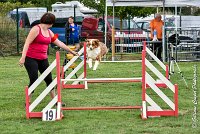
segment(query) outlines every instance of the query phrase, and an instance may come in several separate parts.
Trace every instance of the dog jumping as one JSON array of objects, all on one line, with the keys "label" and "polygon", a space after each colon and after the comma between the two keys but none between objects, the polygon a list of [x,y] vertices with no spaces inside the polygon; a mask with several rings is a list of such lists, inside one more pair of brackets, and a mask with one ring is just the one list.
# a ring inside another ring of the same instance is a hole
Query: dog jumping
[{"label": "dog jumping", "polygon": [[105,44],[101,42],[97,39],[88,39],[86,40],[87,44],[87,50],[86,48],[87,54],[87,62],[89,66],[89,68],[92,68],[93,64],[92,66],[92,63],[94,60],[95,62],[93,69],[94,70],[96,70],[98,66],[101,61],[101,58],[105,55],[107,54],[108,50],[108,49]]}]

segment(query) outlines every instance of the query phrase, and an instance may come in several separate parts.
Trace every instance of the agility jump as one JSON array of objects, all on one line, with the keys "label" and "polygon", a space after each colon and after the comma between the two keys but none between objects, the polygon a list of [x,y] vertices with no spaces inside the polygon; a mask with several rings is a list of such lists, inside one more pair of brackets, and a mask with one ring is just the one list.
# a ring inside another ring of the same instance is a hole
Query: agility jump
[{"label": "agility jump", "polygon": [[[178,86],[175,84],[174,86],[168,79],[169,74],[168,70],[168,66],[165,66],[146,46],[146,42],[144,42],[142,54],[142,77],[136,78],[87,78],[86,57],[86,43],[84,43],[84,47],[79,51],[78,55],[84,54],[84,60],[68,75],[64,79],[63,76],[64,72],[80,57],[75,55],[65,66],[60,69],[60,55],[58,51],[56,54],[56,59],[42,75],[35,82],[30,88],[26,87],[25,91],[26,95],[26,118],[42,117],[43,112],[48,110],[52,108],[57,103],[57,114],[56,119],[59,120],[63,117],[62,111],[67,110],[102,110],[125,109],[142,109],[141,115],[142,119],[147,119],[148,117],[161,116],[178,116]],[[125,106],[91,107],[61,107],[62,100],[61,91],[63,88],[77,88],[88,89],[88,83],[112,83],[115,82],[142,82],[142,106]],[[56,70],[57,76],[49,86],[30,104],[29,97],[31,93],[41,82],[56,66]],[[57,84],[57,94],[42,111],[38,112],[33,112],[33,110],[44,98],[48,94],[52,88],[56,86]],[[146,91],[151,89],[158,94],[157,95],[170,107],[167,110],[163,109],[148,95]],[[164,75],[151,64],[146,58],[147,54],[153,58],[161,67],[166,73]],[[173,101],[166,96],[159,88],[169,88],[172,92],[174,97]],[[83,67],[84,69],[83,73],[76,79],[71,79],[74,74]],[[159,82],[153,79],[148,73],[147,68],[152,72],[159,78]],[[71,84],[65,84],[70,81],[74,82]],[[77,84],[82,80],[83,84]]]}]

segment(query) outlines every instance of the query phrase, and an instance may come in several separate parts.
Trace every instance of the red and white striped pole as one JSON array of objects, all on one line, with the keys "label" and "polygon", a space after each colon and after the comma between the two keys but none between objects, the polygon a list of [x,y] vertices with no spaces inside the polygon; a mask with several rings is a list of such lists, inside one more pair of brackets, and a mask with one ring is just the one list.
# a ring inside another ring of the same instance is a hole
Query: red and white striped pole
[{"label": "red and white striped pole", "polygon": [[174,96],[175,110],[175,116],[178,117],[178,86],[179,85],[175,84],[175,91]]},{"label": "red and white striped pole", "polygon": [[30,114],[29,109],[30,103],[29,105],[30,99],[28,93],[28,86],[26,86],[25,89],[25,93],[26,99],[25,97],[26,101],[26,118],[29,119],[30,118]]},{"label": "red and white striped pole", "polygon": [[[64,66],[62,66],[61,69],[61,78],[64,79]],[[64,85],[64,80],[62,83],[62,88]]]},{"label": "red and white striped pole", "polygon": [[60,69],[60,53],[58,52],[56,52],[56,65],[57,79],[57,93],[58,97],[57,106],[57,120],[60,120],[61,118],[61,84]]},{"label": "red and white striped pole", "polygon": [[[86,59],[87,61],[86,54],[87,56],[86,45],[87,45],[85,41],[84,43],[84,79],[86,79],[87,75],[87,66]],[[88,82],[86,81],[84,81],[85,89],[88,89]]]},{"label": "red and white striped pole", "polygon": [[146,53],[146,42],[143,42],[142,58],[142,116],[141,114],[142,118],[143,119],[147,119],[147,113],[146,100],[145,96],[146,92],[146,83],[145,79],[146,67],[145,63]]},{"label": "red and white striped pole", "polygon": [[169,81],[169,67],[170,66],[166,65],[166,77]]}]

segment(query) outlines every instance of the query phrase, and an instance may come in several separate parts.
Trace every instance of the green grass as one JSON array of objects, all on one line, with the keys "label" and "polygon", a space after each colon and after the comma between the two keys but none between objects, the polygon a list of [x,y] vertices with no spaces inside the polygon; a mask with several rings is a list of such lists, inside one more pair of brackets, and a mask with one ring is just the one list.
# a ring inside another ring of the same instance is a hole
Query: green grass
[{"label": "green grass", "polygon": [[[101,111],[64,111],[64,116],[63,120],[54,122],[42,122],[41,119],[33,119],[27,120],[25,117],[25,109],[24,105],[25,99],[24,90],[24,86],[27,85],[29,80],[25,68],[18,67],[18,61],[20,57],[8,57],[4,58],[0,58],[0,126],[0,134],[20,134],[24,133],[43,134],[59,133],[74,134],[136,134],[140,133],[151,134],[159,134],[161,133],[166,134],[170,133],[183,134],[196,134],[200,133],[199,125],[198,128],[192,128],[192,115],[194,110],[192,85],[193,81],[193,65],[197,64],[199,70],[200,63],[187,62],[179,63],[181,69],[185,78],[188,83],[190,88],[186,89],[184,84],[179,74],[174,74],[172,77],[172,82],[179,84],[179,114],[178,118],[172,117],[149,118],[145,121],[140,119],[140,111],[138,110]],[[108,84],[89,84],[89,90],[66,89],[62,91],[62,99],[69,107],[76,106],[113,106],[136,105],[141,105],[141,83],[113,83]],[[88,71],[88,78],[105,77],[141,77],[141,63],[130,64],[132,63],[101,63],[97,71]],[[41,86],[34,93],[33,98],[35,98],[42,90],[45,86],[44,81]],[[44,105],[51,99],[48,95],[45,100],[36,110],[41,110]],[[153,92],[149,92],[152,97],[160,104],[165,107],[161,100],[157,98]],[[163,89],[165,93],[169,95],[171,99],[173,96],[167,89]],[[200,113],[197,113],[198,119],[198,126],[200,121]],[[52,62],[55,56],[50,56],[49,61]],[[200,83],[198,80],[198,88],[200,87]],[[53,75],[55,78],[55,69]],[[200,92],[198,89],[198,97]]]}]

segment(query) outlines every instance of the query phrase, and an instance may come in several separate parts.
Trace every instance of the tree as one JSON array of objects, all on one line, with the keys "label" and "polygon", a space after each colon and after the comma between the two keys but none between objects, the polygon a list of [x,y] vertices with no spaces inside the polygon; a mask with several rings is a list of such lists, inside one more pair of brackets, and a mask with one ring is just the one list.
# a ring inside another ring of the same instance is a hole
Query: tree
[{"label": "tree", "polygon": [[8,2],[2,3],[4,2],[0,2],[0,7],[4,7],[2,8],[0,8],[0,16],[2,15],[5,16],[3,15],[7,15],[8,12],[12,10],[17,8],[18,7],[32,7],[36,6],[31,3],[32,2],[28,2],[24,4],[23,4],[19,2],[14,3]]},{"label": "tree", "polygon": [[100,13],[98,14],[103,14],[105,11],[105,0],[80,0],[80,2],[84,4],[84,5],[93,9],[95,9]]},{"label": "tree", "polygon": [[0,0],[0,2],[7,2],[9,0]]},{"label": "tree", "polygon": [[[144,17],[150,15],[150,14],[155,12],[155,8],[139,7],[115,7],[115,14],[116,16],[124,19],[124,18],[128,17],[129,14],[132,17]],[[101,14],[105,12],[105,1],[107,0],[99,0],[97,1],[99,2],[95,2],[98,0],[82,0],[81,1],[84,5],[92,8],[98,10],[99,13]],[[108,8],[108,14],[111,15],[112,15],[112,8]]]},{"label": "tree", "polygon": [[[122,27],[122,20],[128,17],[145,17],[155,12],[156,9],[155,8],[139,7],[115,7],[115,16],[120,18],[120,27]],[[106,0],[98,0],[98,3],[97,0],[81,0],[81,1],[84,5],[92,8],[98,10],[99,13],[101,14],[105,12],[105,4]],[[111,15],[112,17],[112,8],[108,8],[108,15]]]},{"label": "tree", "polygon": [[57,0],[31,0],[32,3],[37,6],[42,7],[46,7],[50,10],[51,9],[51,5],[57,2]]}]

